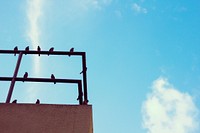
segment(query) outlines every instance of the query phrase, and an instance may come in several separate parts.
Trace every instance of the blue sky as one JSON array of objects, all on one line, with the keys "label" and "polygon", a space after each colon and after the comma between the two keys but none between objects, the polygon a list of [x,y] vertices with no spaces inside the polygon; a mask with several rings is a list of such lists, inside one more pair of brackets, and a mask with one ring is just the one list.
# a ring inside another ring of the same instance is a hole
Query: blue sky
[{"label": "blue sky", "polygon": [[[55,1],[51,0],[18,0],[13,2],[5,1],[1,1],[0,8],[0,49],[12,49],[17,45],[19,49],[23,49],[29,45],[31,49],[36,49],[39,44],[43,50],[47,50],[52,46],[57,50],[68,51],[72,46],[77,51],[85,51],[87,54],[89,103],[93,105],[93,111],[94,133],[125,133],[129,132],[144,133],[199,133],[199,116],[198,116],[200,105],[200,39],[200,1],[196,0],[189,1],[185,0],[180,1],[176,0],[171,1],[145,0],[79,0],[67,1],[59,0]],[[19,74],[22,77],[25,71],[29,72],[30,77],[50,77],[51,73],[60,78],[82,78],[79,74],[81,70],[80,63],[81,59],[76,57],[62,57],[54,56],[50,57],[42,56],[31,56],[27,55],[23,58]],[[32,84],[31,83],[16,83],[12,99],[18,99],[18,103],[34,103],[38,97],[42,103],[71,104],[77,104],[76,98],[77,94],[76,85],[56,84],[58,85],[36,83]],[[0,76],[12,76],[17,58],[12,55],[6,56],[1,54],[0,59]],[[0,102],[4,102],[9,88],[9,83],[0,82]]]}]

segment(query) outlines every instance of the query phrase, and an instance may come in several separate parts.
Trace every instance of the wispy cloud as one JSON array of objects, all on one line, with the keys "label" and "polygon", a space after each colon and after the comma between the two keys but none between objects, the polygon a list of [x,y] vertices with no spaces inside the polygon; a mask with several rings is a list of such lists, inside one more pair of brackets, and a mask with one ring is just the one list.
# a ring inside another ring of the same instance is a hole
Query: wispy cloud
[{"label": "wispy cloud", "polygon": [[[27,12],[28,26],[27,35],[28,39],[30,42],[33,49],[36,49],[38,45],[42,45],[41,44],[40,40],[41,34],[39,23],[41,18],[42,12],[42,4],[43,0],[27,0]],[[38,76],[40,75],[40,68],[41,66],[39,61],[39,57],[35,56],[33,57],[32,68],[33,66],[32,70],[31,75]],[[35,89],[35,88],[31,87],[33,88],[29,88],[28,92],[27,90],[28,96],[29,101],[30,101],[34,99],[37,93]]]},{"label": "wispy cloud", "polygon": [[27,10],[28,24],[29,22],[28,36],[31,42],[33,47],[36,45],[34,44],[38,44],[40,39],[39,38],[40,33],[39,26],[39,20],[42,13],[41,9],[42,3],[42,1],[40,0],[30,0],[32,1],[27,0],[28,6]]},{"label": "wispy cloud", "polygon": [[[36,49],[39,44],[41,44],[40,41],[40,33],[41,33],[39,25],[40,18],[42,14],[42,0],[27,0],[27,14],[29,27],[28,28],[27,34],[32,46],[32,48]],[[36,57],[34,57],[33,66],[34,67],[33,70],[34,74],[37,75],[41,72],[38,71],[40,70],[40,66],[39,59]]]},{"label": "wispy cloud", "polygon": [[101,10],[104,6],[108,5],[113,1],[111,0],[77,0],[79,1],[74,1],[76,4],[77,5],[81,6],[83,9],[87,9],[87,10],[91,8]]},{"label": "wispy cloud", "polygon": [[132,6],[132,10],[136,13],[142,13],[146,14],[148,12],[146,8],[142,7],[136,3],[133,3]]},{"label": "wispy cloud", "polygon": [[[72,1],[67,0],[65,1],[48,1],[48,5],[52,5],[50,6],[46,6],[45,11],[48,14],[45,14],[45,19],[46,17],[47,19],[46,15],[50,16],[52,17],[49,19],[52,19],[51,22],[55,20],[52,20],[59,15],[59,20],[60,18],[64,19],[65,23],[61,23],[61,24],[65,24],[71,22],[73,22],[73,26],[75,21],[78,22],[80,22],[81,21],[77,19],[81,19],[83,20],[86,16],[91,14],[97,11],[101,11],[105,9],[107,7],[112,3],[112,0],[70,0]],[[55,16],[51,16],[53,14],[57,14]],[[52,11],[52,6],[55,9],[53,10]],[[59,5],[59,9],[58,11],[58,7]]]},{"label": "wispy cloud", "polygon": [[197,116],[199,112],[192,98],[193,97],[186,93],[183,93],[174,88],[165,78],[160,78],[153,82],[153,89],[151,94],[149,94],[147,99],[144,103],[142,108],[143,116],[143,125],[148,131],[148,133],[194,133],[192,132],[198,129],[198,125]]}]

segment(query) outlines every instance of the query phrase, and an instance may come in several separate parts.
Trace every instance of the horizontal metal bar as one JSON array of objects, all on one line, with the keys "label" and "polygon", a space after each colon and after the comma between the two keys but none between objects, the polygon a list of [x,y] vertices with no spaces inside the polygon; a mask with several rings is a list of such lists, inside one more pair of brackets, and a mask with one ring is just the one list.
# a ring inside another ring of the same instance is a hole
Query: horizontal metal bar
[{"label": "horizontal metal bar", "polygon": [[[15,78],[15,81],[31,82],[46,82],[61,83],[77,83],[77,84],[81,83],[81,80],[69,79],[57,79],[43,78],[25,78],[27,79],[21,78]],[[13,78],[11,77],[0,77],[0,81],[12,81]]]},{"label": "horizontal metal bar", "polygon": [[78,56],[82,56],[86,53],[84,52],[76,52],[62,51],[52,51],[54,52],[46,51],[39,51],[29,50],[31,51],[20,50],[16,51],[12,50],[0,50],[0,54],[19,54],[21,52],[24,54],[34,54],[49,55],[73,55],[71,56],[75,55]]}]

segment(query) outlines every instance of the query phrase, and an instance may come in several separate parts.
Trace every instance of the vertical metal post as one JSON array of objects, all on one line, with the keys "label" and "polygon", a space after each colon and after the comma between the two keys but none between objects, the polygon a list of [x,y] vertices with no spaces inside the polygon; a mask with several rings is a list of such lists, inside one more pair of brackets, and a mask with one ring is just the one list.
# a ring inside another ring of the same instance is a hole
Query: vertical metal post
[{"label": "vertical metal post", "polygon": [[83,98],[82,85],[81,81],[79,82],[78,83],[78,94],[79,104],[82,105],[83,103]]},{"label": "vertical metal post", "polygon": [[23,54],[24,53],[20,52],[18,58],[18,59],[14,73],[10,86],[6,101],[6,103],[10,103],[11,98],[13,91],[15,83],[15,79],[17,76],[21,61]]},{"label": "vertical metal post", "polygon": [[87,71],[86,62],[86,54],[84,51],[84,54],[82,56],[82,61],[83,65],[82,63],[83,75],[83,80],[84,94],[84,103],[87,104],[88,102],[87,89],[87,76],[86,72],[87,74],[86,69]]}]

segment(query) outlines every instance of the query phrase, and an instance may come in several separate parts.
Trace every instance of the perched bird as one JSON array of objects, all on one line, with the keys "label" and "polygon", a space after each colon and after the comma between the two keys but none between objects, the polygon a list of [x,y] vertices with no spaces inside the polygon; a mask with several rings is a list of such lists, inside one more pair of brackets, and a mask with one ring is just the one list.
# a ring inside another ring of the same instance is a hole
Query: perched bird
[{"label": "perched bird", "polygon": [[38,99],[37,98],[36,104],[40,104],[40,100]]},{"label": "perched bird", "polygon": [[87,105],[89,101],[88,100],[84,100],[83,103],[83,105]]},{"label": "perched bird", "polygon": [[[54,80],[55,80],[55,77],[52,73],[51,75],[51,79]],[[56,82],[53,83],[56,84]]]},{"label": "perched bird", "polygon": [[[29,78],[28,77],[28,72],[25,72],[24,76],[22,77],[25,79]],[[24,82],[24,81],[23,80],[23,82]]]},{"label": "perched bird", "polygon": [[80,100],[82,98],[83,94],[82,91],[80,95],[79,93],[77,100]]},{"label": "perched bird", "polygon": [[[40,46],[38,46],[37,49],[38,52],[42,51],[41,50]],[[40,54],[39,55],[40,57]]]},{"label": "perched bird", "polygon": [[70,52],[69,56],[71,56],[71,52],[72,54],[74,52],[74,48],[72,47],[69,52]]},{"label": "perched bird", "polygon": [[[53,52],[54,51],[54,47],[51,47],[49,50],[49,52]],[[48,55],[49,57],[49,54]]]},{"label": "perched bird", "polygon": [[12,103],[17,103],[17,102],[16,98],[13,102],[12,100]]},{"label": "perched bird", "polygon": [[15,51],[14,56],[16,56],[16,52],[18,51],[18,47],[16,46],[14,49],[14,53]]},{"label": "perched bird", "polygon": [[52,73],[51,75],[51,79],[55,79],[55,77]]},{"label": "perched bird", "polygon": [[25,54],[26,56],[26,52],[30,51],[29,50],[29,46],[28,45],[25,49]]},{"label": "perched bird", "polygon": [[70,53],[73,53],[74,52],[74,48],[73,47],[70,49]]},{"label": "perched bird", "polygon": [[85,67],[80,73],[81,75],[82,73],[87,71],[87,67]]},{"label": "perched bird", "polygon": [[78,100],[82,99],[81,98],[80,94],[77,99]]}]

